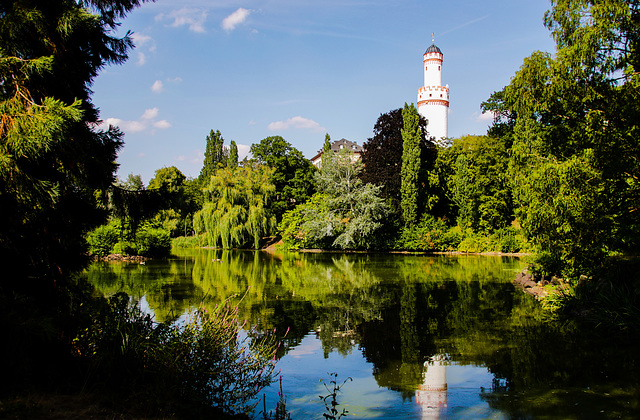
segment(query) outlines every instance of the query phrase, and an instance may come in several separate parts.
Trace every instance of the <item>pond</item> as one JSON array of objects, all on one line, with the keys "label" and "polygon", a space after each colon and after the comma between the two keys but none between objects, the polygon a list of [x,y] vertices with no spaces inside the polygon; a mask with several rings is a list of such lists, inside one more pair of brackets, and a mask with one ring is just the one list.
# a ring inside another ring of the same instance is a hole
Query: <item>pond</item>
[{"label": "pond", "polygon": [[[196,249],[177,250],[171,259],[140,264],[95,262],[86,272],[90,281],[105,296],[124,290],[160,321],[175,320],[201,302],[214,303],[230,298],[238,300],[241,317],[261,331],[275,330],[281,338],[278,366],[292,419],[324,419],[325,407],[320,397],[330,394],[332,374],[337,374],[337,384],[344,383],[338,396],[339,408],[348,410],[347,418],[393,419],[464,418],[526,419],[531,418],[639,418],[640,410],[640,346],[599,337],[572,324],[547,323],[535,299],[514,288],[511,282],[526,263],[514,257],[322,253],[277,253]],[[275,408],[279,384],[263,391],[268,409]]]}]

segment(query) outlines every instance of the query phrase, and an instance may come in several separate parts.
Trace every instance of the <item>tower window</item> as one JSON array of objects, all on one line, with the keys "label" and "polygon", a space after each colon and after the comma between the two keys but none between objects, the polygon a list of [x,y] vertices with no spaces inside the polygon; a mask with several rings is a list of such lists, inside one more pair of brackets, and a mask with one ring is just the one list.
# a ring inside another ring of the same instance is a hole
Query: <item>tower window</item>
[{"label": "tower window", "polygon": [[438,71],[440,71],[441,70],[441,66],[438,66]]}]

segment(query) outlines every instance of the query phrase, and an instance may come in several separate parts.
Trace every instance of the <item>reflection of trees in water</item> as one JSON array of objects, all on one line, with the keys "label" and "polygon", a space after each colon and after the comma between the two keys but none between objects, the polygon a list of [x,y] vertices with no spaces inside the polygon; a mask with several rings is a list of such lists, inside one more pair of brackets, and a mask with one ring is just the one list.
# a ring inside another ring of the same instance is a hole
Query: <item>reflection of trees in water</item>
[{"label": "reflection of trees in water", "polygon": [[[491,257],[411,256],[364,254],[271,254],[260,252],[202,250],[181,250],[178,256],[166,262],[152,261],[145,265],[95,263],[87,271],[90,281],[105,295],[123,291],[137,298],[144,296],[159,320],[173,319],[199,303],[215,304],[234,296],[240,301],[240,316],[256,327],[255,334],[267,334],[275,330],[280,337],[289,329],[279,353],[280,358],[313,330],[321,340],[325,355],[334,350],[346,355],[358,346],[367,360],[373,364],[373,373],[379,385],[401,392],[404,397],[412,398],[425,380],[425,363],[435,355],[446,355],[454,363],[486,366],[493,373],[498,391],[525,392],[533,401],[527,409],[542,414],[543,400],[574,398],[571,393],[550,395],[548,391],[560,387],[582,386],[586,383],[616,383],[625,397],[637,387],[638,367],[633,356],[639,351],[596,340],[586,341],[587,333],[577,327],[545,324],[539,304],[532,297],[513,291],[512,281],[521,262]],[[499,393],[484,392],[483,396],[490,404],[518,416],[525,402],[511,408],[512,399],[500,398]]]},{"label": "reflection of trees in water", "polygon": [[[128,293],[135,301],[139,300],[144,296],[153,312],[156,321],[161,322],[174,320],[182,314],[193,304],[192,299],[195,289],[190,282],[185,282],[185,269],[182,261],[173,261],[148,262],[144,265],[130,262],[95,262],[85,272],[89,282],[101,293],[107,297],[119,292]],[[187,271],[192,267],[194,263],[189,263]]]}]

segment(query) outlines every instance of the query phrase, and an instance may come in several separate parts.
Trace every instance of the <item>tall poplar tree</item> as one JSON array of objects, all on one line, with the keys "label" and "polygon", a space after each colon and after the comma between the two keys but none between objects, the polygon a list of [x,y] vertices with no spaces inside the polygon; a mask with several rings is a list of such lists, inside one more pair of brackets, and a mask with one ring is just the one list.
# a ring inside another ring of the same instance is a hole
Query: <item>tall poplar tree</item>
[{"label": "tall poplar tree", "polygon": [[238,148],[236,142],[233,140],[231,140],[229,148],[228,160],[227,167],[234,168],[238,166]]},{"label": "tall poplar tree", "polygon": [[219,130],[214,131],[212,129],[206,139],[206,146],[203,166],[199,175],[198,180],[202,186],[208,185],[210,178],[220,166],[225,166],[226,163],[223,146],[224,140]]},{"label": "tall poplar tree", "polygon": [[419,216],[418,212],[419,188],[418,182],[420,170],[420,142],[422,135],[419,125],[419,116],[415,107],[413,104],[409,105],[405,103],[402,113],[404,123],[402,128],[403,150],[401,176],[402,181],[401,188],[401,207],[402,207],[405,226],[413,226],[417,221]]}]

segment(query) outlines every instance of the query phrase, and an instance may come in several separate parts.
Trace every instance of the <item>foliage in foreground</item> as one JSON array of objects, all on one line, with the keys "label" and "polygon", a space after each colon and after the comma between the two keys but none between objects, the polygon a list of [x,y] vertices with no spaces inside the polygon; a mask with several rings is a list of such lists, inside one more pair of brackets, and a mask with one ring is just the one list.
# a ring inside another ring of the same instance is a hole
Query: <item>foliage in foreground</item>
[{"label": "foliage in foreground", "polygon": [[549,286],[551,293],[544,299],[542,303],[548,314],[554,319],[576,318],[610,331],[625,332],[636,334],[640,329],[640,262],[636,259],[614,259],[606,263],[605,269],[598,273],[598,277],[590,277],[582,276],[580,280],[571,284],[565,284],[561,288]]},{"label": "foliage in foreground", "polygon": [[91,318],[91,324],[74,341],[75,353],[89,360],[89,370],[94,376],[93,380],[106,389],[117,389],[125,395],[133,395],[161,406],[214,406],[229,414],[251,413],[257,402],[256,397],[260,390],[272,382],[274,375],[276,345],[269,336],[253,341],[250,334],[241,338],[238,308],[227,301],[212,308],[202,306],[193,312],[182,325],[165,323],[155,324],[149,315],[142,313],[126,294],[120,293],[110,298],[108,304],[98,305],[97,312]]},{"label": "foliage in foreground", "polygon": [[36,277],[60,280],[83,264],[84,241],[83,235],[101,222],[104,215],[96,206],[93,191],[107,188],[113,180],[117,152],[122,144],[122,132],[116,127],[100,128],[98,110],[91,101],[91,86],[99,71],[107,65],[123,63],[133,42],[129,32],[119,39],[113,35],[119,20],[145,0],[66,1],[2,1],[0,17],[0,156],[0,257],[6,270],[17,277],[32,278]]}]

